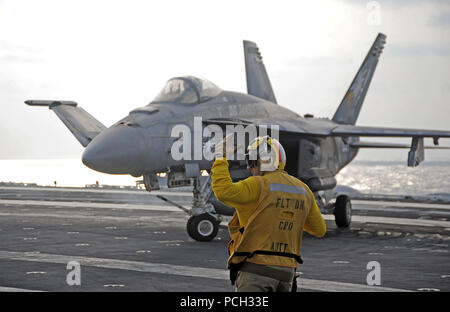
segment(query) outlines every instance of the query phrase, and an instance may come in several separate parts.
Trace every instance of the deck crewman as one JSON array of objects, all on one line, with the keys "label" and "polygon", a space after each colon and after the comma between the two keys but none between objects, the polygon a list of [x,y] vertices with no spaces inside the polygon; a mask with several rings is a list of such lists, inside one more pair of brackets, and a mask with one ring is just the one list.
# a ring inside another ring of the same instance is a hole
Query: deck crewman
[{"label": "deck crewman", "polygon": [[323,237],[326,232],[326,225],[318,207],[313,194],[306,184],[284,171],[286,163],[286,153],[279,141],[268,136],[254,138],[248,146],[246,157],[248,170],[252,173],[251,177],[234,184],[229,174],[226,147],[226,142],[217,145],[216,152],[216,158],[212,168],[212,189],[219,200],[230,206],[236,208],[233,217],[228,226],[231,240],[228,246],[230,277],[232,283],[238,292],[287,292],[296,290],[296,267],[303,262],[300,256],[303,230],[317,237]]}]

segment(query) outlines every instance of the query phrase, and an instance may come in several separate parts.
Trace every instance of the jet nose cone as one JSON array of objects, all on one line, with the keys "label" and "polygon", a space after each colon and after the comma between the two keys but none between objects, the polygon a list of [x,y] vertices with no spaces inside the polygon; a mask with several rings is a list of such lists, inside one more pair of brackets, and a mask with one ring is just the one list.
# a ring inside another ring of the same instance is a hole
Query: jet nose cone
[{"label": "jet nose cone", "polygon": [[138,176],[142,173],[142,167],[145,161],[146,149],[145,139],[138,128],[126,126],[114,126],[97,135],[87,146],[82,156],[82,162],[88,167],[97,171],[113,174],[130,174]]}]

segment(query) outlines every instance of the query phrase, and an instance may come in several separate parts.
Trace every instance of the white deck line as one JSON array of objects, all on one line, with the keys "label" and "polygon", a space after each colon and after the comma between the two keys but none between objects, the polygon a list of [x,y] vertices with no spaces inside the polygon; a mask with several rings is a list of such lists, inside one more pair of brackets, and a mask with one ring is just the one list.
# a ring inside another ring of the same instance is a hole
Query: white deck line
[{"label": "white deck line", "polygon": [[[166,196],[193,197],[192,192],[186,191],[156,191],[148,192],[144,190],[112,189],[79,188],[66,188],[44,187],[26,187],[4,186],[0,186],[0,190],[22,190],[43,191],[66,192],[74,192],[103,193],[126,194],[139,194],[141,195],[146,194],[150,196],[162,195]],[[365,200],[353,199],[351,203],[358,204],[362,204],[371,206],[392,207],[396,207],[432,209],[439,209],[450,210],[450,204],[428,203],[390,201],[374,200]]]},{"label": "white deck line", "polygon": [[10,287],[6,287],[0,286],[0,292],[43,292],[40,290],[34,290],[19,288]]},{"label": "white deck line", "polygon": [[[94,203],[86,202],[64,201],[50,201],[28,200],[0,200],[0,205],[7,205],[12,206],[16,205],[23,206],[44,206],[50,208],[82,208],[105,209],[137,210],[152,211],[179,212],[181,209],[171,206],[136,204],[110,203]],[[418,219],[381,217],[375,216],[368,216],[352,215],[352,221],[366,223],[391,224],[400,225],[450,228],[450,221]],[[5,212],[0,214],[1,215],[41,217],[45,216],[67,218],[109,218],[107,217],[97,216],[77,215],[38,213],[30,213],[26,212],[14,213],[7,213]],[[325,220],[334,220],[334,215],[323,215]],[[131,217],[115,217],[111,216],[110,218],[129,219],[134,219]]]},{"label": "white deck line", "polygon": [[[187,266],[158,263],[143,262],[113,259],[51,254],[28,254],[24,252],[0,251],[0,259],[38,262],[45,263],[66,264],[71,261],[78,261],[81,266],[81,271],[83,266],[111,269],[115,269],[151,273],[187,276],[191,277],[217,279],[224,281],[229,279],[229,270]],[[300,278],[298,288],[322,291],[359,292],[398,292],[407,290],[377,286],[370,286],[366,285],[331,281]],[[207,291],[207,285],[204,290]]]},{"label": "white deck line", "polygon": [[[370,216],[352,215],[352,222],[372,223],[383,224],[403,225],[414,226],[435,227],[439,227],[450,228],[450,221],[432,220],[418,219],[396,218]],[[334,215],[323,215],[325,220],[335,220]]]},{"label": "white deck line", "polygon": [[180,209],[172,206],[137,204],[115,203],[94,203],[90,202],[70,201],[54,201],[32,200],[20,200],[0,199],[0,205],[7,205],[11,206],[15,205],[24,206],[44,206],[48,208],[84,208],[107,209],[123,209],[157,211],[181,211]]},{"label": "white deck line", "polygon": [[118,189],[106,189],[98,188],[100,189],[90,188],[71,188],[49,187],[17,187],[13,186],[9,187],[4,186],[0,186],[0,190],[20,190],[25,191],[29,190],[36,191],[43,191],[66,192],[73,192],[104,193],[127,194],[137,194],[144,195],[142,194],[153,195],[163,195],[184,196],[188,196],[192,197],[192,192],[186,191],[187,192],[175,191],[156,191],[148,192],[145,190],[140,190]]},{"label": "white deck line", "polygon": [[351,200],[352,204],[356,205],[361,204],[369,206],[373,206],[385,208],[391,207],[414,208],[433,209],[437,209],[450,210],[450,205],[448,204],[414,203],[409,202],[387,201],[364,200]]}]

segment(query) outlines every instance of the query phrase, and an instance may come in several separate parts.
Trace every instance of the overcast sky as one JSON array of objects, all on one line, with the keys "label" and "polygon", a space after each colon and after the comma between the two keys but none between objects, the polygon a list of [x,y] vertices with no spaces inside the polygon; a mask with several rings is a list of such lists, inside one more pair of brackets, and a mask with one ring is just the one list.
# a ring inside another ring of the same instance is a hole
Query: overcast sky
[{"label": "overcast sky", "polygon": [[[444,1],[304,1],[201,1],[197,0],[187,1],[40,1],[0,0],[0,159],[67,158],[80,158],[83,148],[52,111],[26,106],[23,102],[27,99],[51,99],[74,100],[108,127],[133,109],[148,104],[170,77],[182,75],[192,75],[207,78],[223,89],[246,92],[242,39],[255,41],[260,47],[278,102],[300,114],[311,113],[318,117],[332,116],[378,32],[387,34],[387,42],[370,87],[357,124],[361,125],[450,130],[450,1]],[[357,159],[407,160],[407,150],[390,152],[362,151]],[[450,160],[450,151],[426,151],[426,160]],[[450,139],[441,139],[441,144],[450,146]]]}]

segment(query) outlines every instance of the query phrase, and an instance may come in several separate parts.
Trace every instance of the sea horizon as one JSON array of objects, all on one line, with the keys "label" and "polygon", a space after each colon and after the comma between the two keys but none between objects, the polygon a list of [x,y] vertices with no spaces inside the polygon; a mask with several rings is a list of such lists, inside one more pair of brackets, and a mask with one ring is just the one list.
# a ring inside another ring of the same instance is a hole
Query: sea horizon
[{"label": "sea horizon", "polygon": [[[450,194],[450,161],[424,161],[417,167],[412,168],[406,166],[406,161],[360,160],[355,160],[344,168],[335,176],[339,186],[347,186],[361,193],[378,194],[407,195]],[[137,181],[142,180],[142,177],[133,177],[129,175],[113,175],[97,172],[88,168],[77,158],[63,158],[59,159],[0,159],[0,182],[7,183],[15,183],[36,184],[40,186],[81,187],[97,184],[101,185],[124,186],[136,186]]]}]

